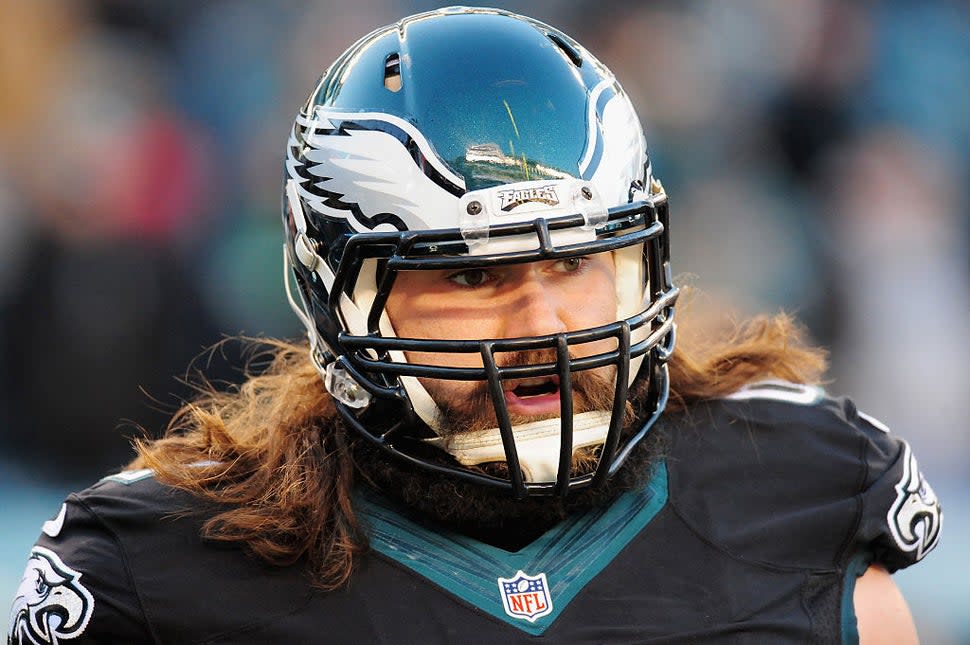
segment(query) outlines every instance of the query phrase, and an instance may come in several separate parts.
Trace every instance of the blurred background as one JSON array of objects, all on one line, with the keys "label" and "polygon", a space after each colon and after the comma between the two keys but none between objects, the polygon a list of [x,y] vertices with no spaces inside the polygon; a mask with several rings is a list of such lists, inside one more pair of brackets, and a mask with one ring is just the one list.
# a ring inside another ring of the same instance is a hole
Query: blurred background
[{"label": "blurred background", "polygon": [[[282,149],[295,111],[327,64],[359,36],[408,14],[434,8],[436,3],[395,0],[356,0],[352,3],[166,0],[0,0],[0,423],[0,605],[13,596],[30,546],[65,494],[117,469],[130,458],[129,437],[159,434],[187,388],[182,382],[192,361],[220,379],[238,380],[233,349],[202,355],[204,348],[230,334],[299,337],[300,331],[282,296],[279,208]],[[970,519],[970,395],[970,209],[970,9],[965,1],[758,0],[670,2],[545,0],[489,3],[533,16],[566,30],[614,70],[642,114],[657,174],[671,195],[675,270],[694,290],[691,315],[735,319],[763,311],[791,310],[807,325],[814,340],[833,350],[830,391],[846,394],[910,441],[947,512],[942,545],[921,565],[897,575],[926,644],[970,643]]]}]

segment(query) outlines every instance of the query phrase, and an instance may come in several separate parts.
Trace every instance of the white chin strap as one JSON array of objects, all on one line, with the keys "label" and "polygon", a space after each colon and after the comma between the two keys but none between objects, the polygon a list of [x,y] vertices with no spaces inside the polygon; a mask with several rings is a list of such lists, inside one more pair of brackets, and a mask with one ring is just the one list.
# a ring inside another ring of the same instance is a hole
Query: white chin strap
[{"label": "white chin strap", "polygon": [[[558,476],[561,428],[561,418],[548,419],[512,426],[518,458],[525,482],[555,482]],[[464,465],[469,466],[490,462],[506,462],[507,458],[499,429],[494,428],[472,433],[461,433],[445,437],[434,437],[425,441],[448,452]],[[573,421],[573,449],[601,446],[605,441],[611,417],[610,413],[603,411],[592,411],[575,415]]]}]

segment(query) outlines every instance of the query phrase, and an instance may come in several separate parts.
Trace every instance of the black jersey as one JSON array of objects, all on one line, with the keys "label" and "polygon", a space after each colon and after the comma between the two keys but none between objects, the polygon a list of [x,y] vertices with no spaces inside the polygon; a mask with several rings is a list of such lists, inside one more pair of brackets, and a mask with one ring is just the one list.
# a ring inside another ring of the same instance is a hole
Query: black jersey
[{"label": "black jersey", "polygon": [[56,518],[46,523],[30,558],[10,616],[10,643],[167,643],[188,644],[329,643],[336,644],[559,643],[842,643],[856,641],[852,594],[856,577],[875,561],[894,571],[920,560],[938,542],[940,510],[907,445],[846,401],[824,398],[816,388],[764,383],[666,419],[672,443],[646,488],[624,494],[612,504],[573,516],[519,551],[509,552],[458,534],[429,530],[382,499],[362,494],[356,503],[369,528],[371,545],[345,587],[328,593],[312,588],[303,566],[273,567],[246,556],[238,547],[201,541],[202,515],[179,513],[194,504],[186,494],[158,484],[148,471],[124,472],[70,497]]}]

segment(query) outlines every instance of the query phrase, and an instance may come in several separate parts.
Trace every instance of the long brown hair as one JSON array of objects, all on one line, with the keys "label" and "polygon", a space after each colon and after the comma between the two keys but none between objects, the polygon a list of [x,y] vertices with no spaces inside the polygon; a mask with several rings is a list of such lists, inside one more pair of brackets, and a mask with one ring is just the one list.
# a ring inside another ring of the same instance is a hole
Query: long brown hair
[{"label": "long brown hair", "polygon": [[[263,354],[271,359],[268,368],[252,375],[239,388],[224,392],[203,381],[197,399],[178,410],[162,440],[136,442],[138,457],[129,467],[154,469],[157,479],[221,506],[221,510],[205,522],[203,532],[206,539],[239,543],[260,559],[283,566],[304,558],[317,586],[330,590],[343,584],[351,573],[354,556],[365,549],[367,543],[351,502],[354,470],[350,441],[319,376],[308,359],[308,347],[281,341],[261,341]],[[806,346],[801,332],[789,316],[760,317],[740,326],[727,339],[716,343],[679,342],[670,364],[671,386],[670,410],[682,410],[695,401],[720,397],[750,382],[772,377],[803,383],[819,381],[825,368],[824,352]]]}]

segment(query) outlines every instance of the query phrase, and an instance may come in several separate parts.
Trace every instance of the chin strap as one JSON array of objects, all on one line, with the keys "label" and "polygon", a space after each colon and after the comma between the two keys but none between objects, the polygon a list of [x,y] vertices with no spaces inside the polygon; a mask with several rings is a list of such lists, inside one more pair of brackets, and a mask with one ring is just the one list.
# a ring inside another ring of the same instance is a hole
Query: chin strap
[{"label": "chin strap", "polygon": [[[561,420],[557,417],[513,426],[517,454],[525,482],[555,482],[558,475],[561,428]],[[452,454],[461,464],[468,466],[491,462],[506,462],[506,456],[500,431],[496,428],[476,432],[458,434],[446,437],[436,437],[424,440]],[[574,415],[573,450],[586,447],[602,445],[608,431],[611,415],[604,411],[592,411]]]}]

